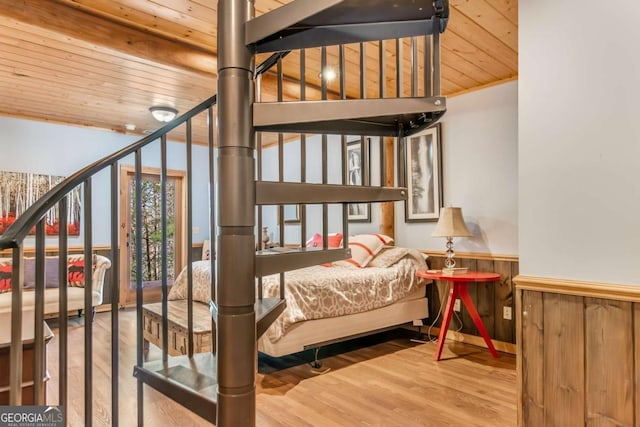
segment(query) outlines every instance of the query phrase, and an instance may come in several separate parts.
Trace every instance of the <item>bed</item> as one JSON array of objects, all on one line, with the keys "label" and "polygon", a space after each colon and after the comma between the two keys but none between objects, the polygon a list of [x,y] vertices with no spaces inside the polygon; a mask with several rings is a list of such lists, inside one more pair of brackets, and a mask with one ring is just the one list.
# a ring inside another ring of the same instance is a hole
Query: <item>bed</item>
[{"label": "bed", "polygon": [[[258,341],[259,351],[271,356],[278,357],[371,333],[428,317],[427,303],[425,286],[428,282],[416,276],[416,271],[427,267],[424,255],[413,249],[394,247],[384,249],[362,269],[346,262],[334,263],[330,266],[314,266],[285,273],[285,289],[286,309]],[[193,263],[193,292],[195,304],[205,305],[209,299],[210,261],[198,261]],[[171,319],[171,313],[185,312],[171,309],[171,305],[184,304],[187,292],[186,270],[178,276],[169,296],[170,324],[186,324],[186,319]],[[279,297],[279,274],[263,278],[264,297]],[[159,318],[159,304],[142,306],[146,326],[148,317]],[[158,333],[148,340],[160,347]],[[203,313],[199,308],[193,312]]]}]

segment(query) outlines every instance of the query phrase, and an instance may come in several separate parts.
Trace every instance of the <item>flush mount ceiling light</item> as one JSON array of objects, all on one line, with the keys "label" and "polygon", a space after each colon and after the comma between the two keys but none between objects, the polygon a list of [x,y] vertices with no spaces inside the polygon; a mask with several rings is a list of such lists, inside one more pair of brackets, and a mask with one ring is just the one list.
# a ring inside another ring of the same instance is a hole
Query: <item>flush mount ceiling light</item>
[{"label": "flush mount ceiling light", "polygon": [[166,106],[154,106],[149,108],[149,110],[155,119],[160,122],[168,122],[174,119],[178,112],[175,108],[170,107]]}]

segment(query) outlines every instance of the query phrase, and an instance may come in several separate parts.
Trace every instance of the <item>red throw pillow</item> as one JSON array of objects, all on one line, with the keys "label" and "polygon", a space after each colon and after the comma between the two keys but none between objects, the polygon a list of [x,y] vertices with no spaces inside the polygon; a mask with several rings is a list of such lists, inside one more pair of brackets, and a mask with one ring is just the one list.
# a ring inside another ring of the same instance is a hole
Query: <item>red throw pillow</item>
[{"label": "red throw pillow", "polygon": [[0,265],[0,293],[10,292],[11,290],[12,270],[12,266],[11,262],[2,262]]},{"label": "red throw pillow", "polygon": [[343,235],[340,233],[334,233],[328,235],[328,247],[331,248],[337,248],[341,247]]},{"label": "red throw pillow", "polygon": [[[343,234],[339,233],[332,233],[328,235],[328,248],[337,248],[341,247]],[[314,247],[323,248],[323,239],[321,234],[315,233],[313,237],[306,242],[306,247]]]},{"label": "red throw pillow", "polygon": [[78,259],[76,260],[70,260],[67,265],[68,271],[68,285],[74,287],[84,287],[84,259]]}]

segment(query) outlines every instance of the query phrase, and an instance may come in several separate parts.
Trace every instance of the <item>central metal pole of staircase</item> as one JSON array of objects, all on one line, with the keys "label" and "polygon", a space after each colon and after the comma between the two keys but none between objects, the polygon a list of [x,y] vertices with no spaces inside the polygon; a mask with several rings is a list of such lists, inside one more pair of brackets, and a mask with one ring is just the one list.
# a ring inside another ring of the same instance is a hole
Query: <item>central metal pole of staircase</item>
[{"label": "central metal pole of staircase", "polygon": [[253,81],[253,53],[245,44],[245,23],[254,17],[254,1],[242,0],[218,0],[218,106],[219,136],[218,153],[219,177],[218,205],[219,218],[217,262],[219,277],[217,284],[217,345],[218,369],[217,426],[254,426],[256,417],[255,391],[256,365],[256,330],[254,270],[255,263],[254,212],[255,195],[254,174],[254,132],[251,113],[254,100]]}]

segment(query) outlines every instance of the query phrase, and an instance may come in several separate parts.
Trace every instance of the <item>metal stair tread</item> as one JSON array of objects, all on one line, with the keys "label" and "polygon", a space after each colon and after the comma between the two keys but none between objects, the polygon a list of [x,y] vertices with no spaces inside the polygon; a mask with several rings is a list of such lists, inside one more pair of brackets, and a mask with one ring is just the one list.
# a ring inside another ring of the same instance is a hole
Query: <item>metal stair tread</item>
[{"label": "metal stair tread", "polygon": [[400,187],[359,186],[351,185],[325,184],[266,181],[257,181],[256,186],[256,205],[299,204],[344,203],[355,203],[401,201],[406,200],[407,194],[406,188]]},{"label": "metal stair tread", "polygon": [[253,119],[256,130],[274,132],[353,134],[363,134],[373,136],[397,136],[402,125],[402,136],[408,136],[436,123],[446,111],[446,98],[437,96],[435,97],[412,97],[310,101],[265,102],[253,104]]},{"label": "metal stair tread", "polygon": [[177,402],[210,422],[215,423],[217,407],[217,363],[216,356],[211,353],[197,353],[191,358],[184,356],[169,357],[166,365],[160,360],[146,362],[141,366],[134,366],[134,376],[144,383]]},{"label": "metal stair tread", "polygon": [[447,25],[449,10],[448,0],[397,0],[393,2],[380,0],[297,0],[258,17],[247,23],[245,30],[246,45],[252,45],[257,52],[265,52],[361,42],[392,38],[399,38],[431,34],[436,31],[443,32]]},{"label": "metal stair tread", "polygon": [[286,304],[285,300],[278,298],[264,298],[256,300],[255,306],[256,324],[257,337],[258,339],[286,308]]}]

